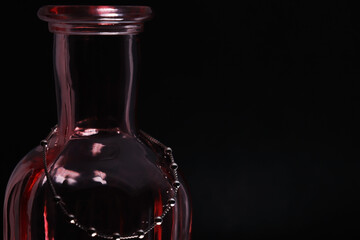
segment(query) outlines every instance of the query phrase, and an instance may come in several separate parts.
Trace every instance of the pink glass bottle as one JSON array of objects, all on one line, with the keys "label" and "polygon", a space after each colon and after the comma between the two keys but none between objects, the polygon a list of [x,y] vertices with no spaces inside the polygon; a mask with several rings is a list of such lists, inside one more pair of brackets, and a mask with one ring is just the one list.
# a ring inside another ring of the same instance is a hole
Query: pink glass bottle
[{"label": "pink glass bottle", "polygon": [[124,239],[122,237],[163,240],[189,240],[191,231],[191,209],[188,191],[180,174],[179,179],[181,184],[176,195],[176,204],[162,220],[162,224],[157,225],[146,234],[130,235],[153,224],[155,216],[162,216],[166,204],[174,190],[171,181],[171,170],[163,153],[157,144],[142,137],[135,121],[138,33],[142,31],[143,21],[151,16],[151,8],[142,6],[44,6],[38,11],[38,16],[49,23],[49,30],[54,33],[54,58],[58,120],[57,129],[49,136],[46,161],[51,180],[57,192],[68,209],[83,226],[95,227],[96,231],[109,234],[116,233],[121,235],[103,238],[90,233],[92,229],[84,229],[74,226],[61,211],[50,190],[49,182],[45,176],[43,160],[43,147],[39,145],[31,151],[18,163],[9,180],[4,203],[4,240],[69,240],[102,239]]}]

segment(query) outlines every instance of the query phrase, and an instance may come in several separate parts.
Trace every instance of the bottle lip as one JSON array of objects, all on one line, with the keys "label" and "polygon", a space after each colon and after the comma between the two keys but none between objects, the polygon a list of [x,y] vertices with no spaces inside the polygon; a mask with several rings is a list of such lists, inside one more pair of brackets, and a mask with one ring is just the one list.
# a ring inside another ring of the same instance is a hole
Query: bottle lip
[{"label": "bottle lip", "polygon": [[93,35],[104,34],[135,34],[141,32],[142,28],[143,22],[151,17],[152,11],[150,7],[146,6],[133,6],[111,5],[47,5],[40,8],[37,13],[39,18],[49,23],[49,30],[56,33],[75,34],[89,34]]},{"label": "bottle lip", "polygon": [[95,22],[93,23],[110,22],[114,23],[123,22],[140,22],[150,18],[152,12],[150,7],[146,6],[132,6],[110,5],[48,5],[41,7],[38,11],[38,15],[40,19],[49,22],[57,22],[80,23],[86,23]]}]

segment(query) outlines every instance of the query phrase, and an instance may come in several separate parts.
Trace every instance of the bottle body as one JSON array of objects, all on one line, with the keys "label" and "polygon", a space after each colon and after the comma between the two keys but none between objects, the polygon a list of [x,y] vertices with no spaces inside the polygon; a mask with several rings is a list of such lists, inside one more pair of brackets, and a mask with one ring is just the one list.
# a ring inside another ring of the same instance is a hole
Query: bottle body
[{"label": "bottle body", "polygon": [[[163,207],[173,192],[166,158],[161,157],[162,153],[154,151],[155,147],[140,138],[107,131],[88,136],[76,136],[68,141],[56,155],[56,146],[47,158],[52,167],[50,173],[55,187],[69,209],[83,225],[92,226],[104,233],[111,234],[117,231],[121,235],[130,235],[140,229],[144,229],[153,222],[154,217],[162,215]],[[21,161],[10,179],[5,201],[4,218],[4,240],[22,239],[52,239],[56,240],[89,239],[88,233],[77,228],[70,223],[54,200],[44,175],[41,147],[37,147]],[[175,206],[163,220],[162,224],[156,227],[143,238],[145,239],[180,239],[185,240],[190,238],[191,211],[189,195],[182,179],[180,178],[182,185],[179,189]],[[18,176],[25,176],[21,179],[17,179]]]}]

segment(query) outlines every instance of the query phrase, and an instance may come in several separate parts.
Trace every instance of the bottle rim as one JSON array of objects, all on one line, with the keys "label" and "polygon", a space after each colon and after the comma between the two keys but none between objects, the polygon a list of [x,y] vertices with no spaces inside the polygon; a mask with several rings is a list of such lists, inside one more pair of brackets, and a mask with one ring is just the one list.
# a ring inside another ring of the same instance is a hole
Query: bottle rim
[{"label": "bottle rim", "polygon": [[146,6],[104,5],[47,5],[40,8],[37,13],[39,18],[49,23],[49,29],[51,32],[68,34],[88,34],[92,35],[107,34],[136,34],[142,31],[143,22],[151,17],[152,11],[150,7]]},{"label": "bottle rim", "polygon": [[38,15],[40,19],[49,22],[57,22],[80,23],[95,22],[99,23],[104,22],[140,22],[150,18],[152,12],[150,7],[146,6],[132,6],[110,5],[47,5],[42,7],[38,11]]}]

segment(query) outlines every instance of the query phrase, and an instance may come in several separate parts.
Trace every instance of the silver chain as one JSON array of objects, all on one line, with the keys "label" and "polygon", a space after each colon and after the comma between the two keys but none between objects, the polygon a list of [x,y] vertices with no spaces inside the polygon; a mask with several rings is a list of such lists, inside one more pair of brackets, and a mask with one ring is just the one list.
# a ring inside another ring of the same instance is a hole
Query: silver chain
[{"label": "silver chain", "polygon": [[45,176],[50,187],[51,192],[53,196],[53,199],[64,215],[69,223],[86,232],[87,232],[90,237],[98,237],[104,239],[118,240],[133,239],[141,239],[158,225],[161,225],[165,217],[176,204],[176,199],[178,191],[181,185],[179,180],[177,171],[178,167],[174,160],[172,149],[146,133],[140,130],[140,135],[151,143],[156,145],[163,150],[164,157],[170,159],[170,169],[173,176],[173,180],[172,184],[173,188],[173,196],[168,199],[167,203],[163,205],[162,214],[154,217],[153,222],[150,222],[146,229],[139,229],[135,232],[127,235],[121,235],[117,232],[110,234],[99,231],[92,226],[86,226],[79,222],[77,218],[66,208],[66,205],[61,197],[57,192],[48,170],[47,161],[47,152],[49,148],[48,143],[50,139],[57,131],[56,125],[45,139],[41,141],[41,145],[43,149],[43,160]]}]

